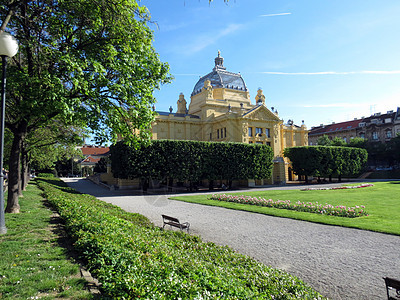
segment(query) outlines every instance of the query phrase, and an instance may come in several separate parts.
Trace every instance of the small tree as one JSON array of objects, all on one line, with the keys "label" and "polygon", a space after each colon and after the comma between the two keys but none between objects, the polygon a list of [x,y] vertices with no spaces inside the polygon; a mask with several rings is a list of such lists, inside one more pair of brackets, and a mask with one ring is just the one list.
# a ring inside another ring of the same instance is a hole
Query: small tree
[{"label": "small tree", "polygon": [[332,142],[327,135],[324,135],[320,137],[317,140],[317,145],[322,146],[331,146],[332,144]]},{"label": "small tree", "polygon": [[97,173],[106,173],[107,171],[107,166],[109,162],[109,158],[107,157],[102,157],[96,164],[94,168],[94,172]]}]

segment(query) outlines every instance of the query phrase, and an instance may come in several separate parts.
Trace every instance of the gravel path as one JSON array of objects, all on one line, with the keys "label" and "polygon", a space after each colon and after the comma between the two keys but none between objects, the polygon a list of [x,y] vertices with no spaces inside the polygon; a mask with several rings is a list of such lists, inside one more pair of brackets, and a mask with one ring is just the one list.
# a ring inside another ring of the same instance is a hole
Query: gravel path
[{"label": "gravel path", "polygon": [[215,242],[216,244],[227,245],[239,252],[250,256],[267,265],[284,270],[298,277],[325,296],[331,299],[386,299],[386,292],[383,277],[400,278],[400,237],[360,230],[325,225],[221,208],[169,200],[166,195],[132,195],[132,191],[110,191],[98,186],[87,180],[69,178],[64,180],[73,188],[81,192],[95,195],[99,199],[119,206],[125,210],[142,214],[149,218],[155,225],[162,226],[161,214],[171,215],[191,223],[191,234],[202,236],[203,240]]}]

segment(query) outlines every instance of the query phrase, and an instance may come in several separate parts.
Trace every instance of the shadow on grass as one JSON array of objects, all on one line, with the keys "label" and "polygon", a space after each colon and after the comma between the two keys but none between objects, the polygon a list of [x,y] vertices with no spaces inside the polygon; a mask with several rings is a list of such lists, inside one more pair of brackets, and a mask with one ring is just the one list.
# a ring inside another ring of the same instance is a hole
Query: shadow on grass
[{"label": "shadow on grass", "polygon": [[[43,200],[43,205],[45,206],[53,212],[49,223],[50,225],[50,230],[58,237],[57,242],[60,247],[64,249],[64,253],[66,257],[80,266],[80,273],[85,264],[85,262],[81,259],[80,254],[74,247],[72,237],[68,233],[65,228],[65,224],[64,219],[60,216],[56,210],[47,200]],[[92,293],[92,299],[105,299],[103,295],[101,295],[98,281],[96,279],[92,279],[90,282],[86,280],[82,277],[81,279],[83,280],[86,288],[88,290]]]}]

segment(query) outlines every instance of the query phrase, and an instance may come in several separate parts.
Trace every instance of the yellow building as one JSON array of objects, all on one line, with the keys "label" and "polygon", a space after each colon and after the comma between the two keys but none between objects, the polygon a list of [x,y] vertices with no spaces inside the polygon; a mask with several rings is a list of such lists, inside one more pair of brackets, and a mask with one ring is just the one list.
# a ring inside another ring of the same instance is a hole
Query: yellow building
[{"label": "yellow building", "polygon": [[227,71],[223,64],[223,60],[219,51],[212,72],[200,78],[194,87],[188,107],[185,96],[181,93],[177,102],[177,110],[174,114],[172,105],[169,112],[161,112],[157,111],[158,115],[152,125],[153,139],[195,140],[200,141],[229,142],[256,143],[271,146],[274,152],[274,165],[272,178],[263,180],[251,181],[249,185],[259,185],[275,183],[284,183],[288,180],[294,180],[293,174],[288,171],[288,163],[283,157],[283,150],[287,147],[308,145],[308,132],[305,125],[297,126],[290,120],[286,124],[279,118],[277,110],[267,108],[263,91],[259,89],[255,98],[255,104],[251,103],[250,94],[240,73],[234,73]]}]

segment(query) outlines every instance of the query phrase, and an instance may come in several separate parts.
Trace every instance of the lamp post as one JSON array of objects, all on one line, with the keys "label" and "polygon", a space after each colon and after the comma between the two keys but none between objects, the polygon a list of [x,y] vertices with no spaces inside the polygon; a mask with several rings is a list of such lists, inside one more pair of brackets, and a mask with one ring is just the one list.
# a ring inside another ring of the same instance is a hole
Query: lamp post
[{"label": "lamp post", "polygon": [[1,115],[0,126],[0,180],[1,184],[0,193],[0,234],[7,234],[7,229],[5,225],[4,197],[4,176],[3,167],[4,145],[5,104],[6,73],[7,57],[13,57],[18,51],[18,44],[15,38],[9,34],[5,32],[0,32],[0,55],[2,59],[2,81],[1,100],[0,111]]}]

